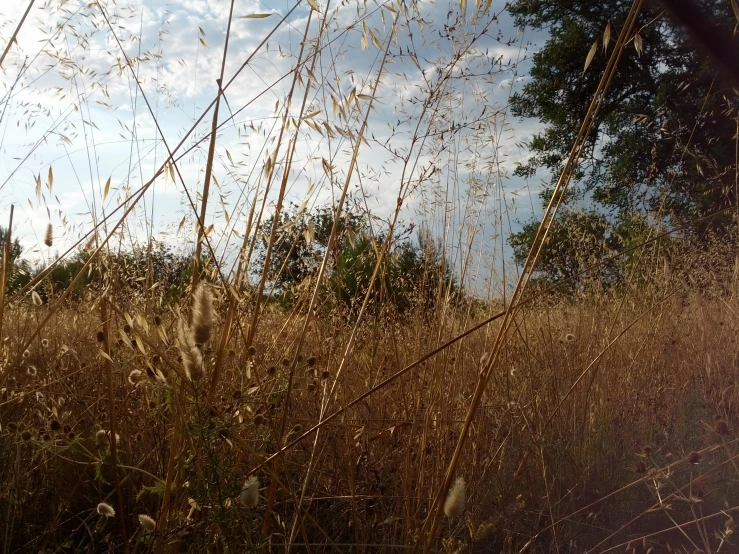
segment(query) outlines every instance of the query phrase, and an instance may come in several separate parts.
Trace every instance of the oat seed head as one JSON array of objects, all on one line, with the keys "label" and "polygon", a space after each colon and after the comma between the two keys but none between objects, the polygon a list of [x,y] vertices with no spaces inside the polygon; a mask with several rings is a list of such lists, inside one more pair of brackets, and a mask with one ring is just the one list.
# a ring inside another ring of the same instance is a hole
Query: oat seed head
[{"label": "oat seed head", "polygon": [[464,511],[466,496],[466,485],[464,480],[462,477],[458,477],[448,492],[446,500],[444,504],[444,512],[447,517],[452,518],[460,517]]},{"label": "oat seed head", "polygon": [[33,304],[38,307],[42,305],[44,303],[43,302],[39,294],[38,294],[35,290],[31,292],[31,296]]},{"label": "oat seed head", "polygon": [[253,508],[257,506],[259,502],[259,479],[255,476],[251,476],[245,483],[239,497],[239,501],[242,506],[249,508]]},{"label": "oat seed head", "polygon": [[115,511],[112,506],[104,502],[102,502],[97,505],[97,513],[106,517],[111,517],[115,516]]}]

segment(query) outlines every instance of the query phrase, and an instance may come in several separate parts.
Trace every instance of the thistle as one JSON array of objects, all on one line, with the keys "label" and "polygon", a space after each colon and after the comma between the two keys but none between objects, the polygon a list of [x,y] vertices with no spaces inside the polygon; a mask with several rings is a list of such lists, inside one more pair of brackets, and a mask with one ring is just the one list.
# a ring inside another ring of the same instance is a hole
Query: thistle
[{"label": "thistle", "polygon": [[48,223],[45,236],[44,242],[47,247],[52,247],[53,243],[53,227],[51,223]]},{"label": "thistle", "polygon": [[251,476],[245,483],[239,497],[239,501],[242,506],[249,508],[253,508],[257,506],[259,501],[259,482],[257,476]]},{"label": "thistle", "polygon": [[209,286],[202,281],[198,286],[193,296],[193,309],[192,326],[194,339],[197,344],[205,344],[211,339],[213,327],[213,297]]},{"label": "thistle", "polygon": [[115,511],[112,506],[104,502],[98,504],[96,509],[98,514],[102,515],[106,517],[111,517],[115,516]]},{"label": "thistle", "polygon": [[464,511],[465,506],[466,488],[465,482],[463,478],[459,476],[456,480],[449,491],[444,506],[444,512],[447,517],[452,518],[460,517]]}]

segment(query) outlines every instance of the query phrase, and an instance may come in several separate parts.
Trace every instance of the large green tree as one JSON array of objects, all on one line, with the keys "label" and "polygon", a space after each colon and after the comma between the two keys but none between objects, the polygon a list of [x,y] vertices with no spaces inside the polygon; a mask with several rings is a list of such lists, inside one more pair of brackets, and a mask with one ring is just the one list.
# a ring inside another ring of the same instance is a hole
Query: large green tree
[{"label": "large green tree", "polygon": [[[592,199],[600,203],[613,222],[632,219],[635,213],[649,214],[651,220],[687,227],[693,237],[701,237],[706,230],[721,232],[731,224],[730,217],[706,219],[702,217],[738,202],[735,182],[738,96],[701,52],[697,50],[684,30],[672,22],[660,2],[645,2],[637,21],[638,37],[623,55],[575,177],[571,200]],[[517,169],[518,175],[531,176],[542,167],[550,171],[555,181],[570,150],[632,2],[623,0],[516,0],[509,6],[517,24],[550,32],[544,46],[535,53],[529,81],[510,99],[513,115],[540,119],[545,128],[530,140],[531,158]],[[729,0],[698,0],[706,13],[731,30],[737,23]],[[589,67],[583,72],[585,58],[595,42],[599,50]]]}]

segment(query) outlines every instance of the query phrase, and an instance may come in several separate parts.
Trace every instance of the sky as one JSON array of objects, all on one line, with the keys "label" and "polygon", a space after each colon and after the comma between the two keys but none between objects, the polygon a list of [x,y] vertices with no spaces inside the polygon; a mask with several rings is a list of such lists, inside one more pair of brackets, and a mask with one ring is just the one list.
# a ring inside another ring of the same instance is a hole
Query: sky
[{"label": "sky", "polygon": [[[502,262],[511,263],[505,237],[538,212],[541,178],[526,182],[511,175],[515,164],[527,158],[526,143],[542,126],[536,121],[518,121],[507,107],[509,95],[526,81],[532,52],[546,40],[545,34],[515,28],[499,0],[488,5],[433,2],[278,1],[235,0],[223,72],[224,100],[219,105],[213,169],[205,220],[210,246],[229,264],[242,244],[250,213],[273,213],[284,176],[285,200],[306,209],[336,203],[345,185],[360,131],[366,119],[366,129],[347,188],[352,204],[372,215],[367,220],[378,233],[387,228],[400,203],[397,230],[427,226],[445,242],[451,263],[474,291],[501,287]],[[117,228],[111,245],[126,248],[151,236],[181,249],[192,248],[197,233],[193,205],[200,209],[213,117],[231,4],[228,0],[109,0],[96,4],[78,0],[37,0],[4,59],[0,76],[0,224],[6,226],[11,203],[15,208],[13,229],[28,257],[42,264],[55,259],[99,226],[101,236]],[[4,49],[28,5],[26,1],[0,4],[0,46]],[[54,227],[54,247],[42,244],[48,222]],[[176,162],[154,179],[171,151]],[[143,186],[147,191],[134,203]]]}]

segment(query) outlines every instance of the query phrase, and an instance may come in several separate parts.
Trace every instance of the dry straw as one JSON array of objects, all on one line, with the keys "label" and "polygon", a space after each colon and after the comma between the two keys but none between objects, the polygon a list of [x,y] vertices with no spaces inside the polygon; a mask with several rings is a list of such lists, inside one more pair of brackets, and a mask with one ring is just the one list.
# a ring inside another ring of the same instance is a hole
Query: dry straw
[{"label": "dry straw", "polygon": [[466,495],[466,485],[463,477],[458,477],[450,489],[444,504],[444,512],[448,518],[457,518],[461,516],[464,511]]}]

